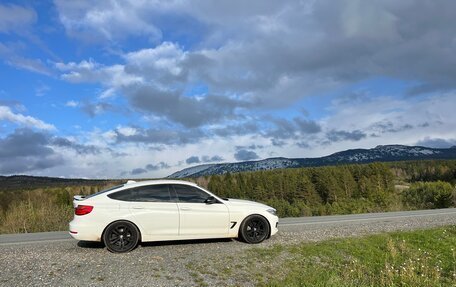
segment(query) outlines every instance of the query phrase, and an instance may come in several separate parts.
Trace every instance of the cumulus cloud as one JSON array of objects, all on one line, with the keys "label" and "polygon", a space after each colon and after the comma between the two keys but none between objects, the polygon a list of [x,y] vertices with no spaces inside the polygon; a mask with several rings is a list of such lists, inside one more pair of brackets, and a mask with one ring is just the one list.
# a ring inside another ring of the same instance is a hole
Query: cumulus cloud
[{"label": "cumulus cloud", "polygon": [[[70,35],[85,33],[110,40],[132,36],[147,35],[160,38],[162,30],[168,31],[170,23],[159,23],[154,20],[179,14],[216,29],[208,29],[202,37],[200,49],[184,52],[174,43],[164,42],[152,48],[129,52],[125,56],[133,74],[156,75],[156,82],[163,85],[173,80],[185,85],[196,78],[205,82],[217,93],[234,93],[255,99],[260,106],[289,105],[306,95],[342,84],[378,76],[388,75],[407,80],[417,80],[425,87],[446,89],[455,86],[452,75],[456,66],[451,59],[455,49],[450,36],[455,33],[454,25],[448,25],[456,15],[455,3],[449,2],[438,2],[430,8],[422,1],[408,1],[404,3],[385,1],[364,2],[346,0],[335,3],[328,1],[305,2],[287,1],[278,3],[249,1],[249,3],[231,1],[229,5],[214,4],[209,1],[199,1],[197,5],[189,1],[163,2],[125,2],[121,5],[111,2],[80,1],[76,4],[65,1],[55,1],[60,19]],[[173,25],[172,29],[184,28]]]},{"label": "cumulus cloud", "polygon": [[30,116],[26,116],[19,113],[14,113],[9,106],[0,106],[0,120],[4,120],[23,126],[35,128],[45,130],[54,130],[56,129],[54,125],[46,123],[40,120]]}]

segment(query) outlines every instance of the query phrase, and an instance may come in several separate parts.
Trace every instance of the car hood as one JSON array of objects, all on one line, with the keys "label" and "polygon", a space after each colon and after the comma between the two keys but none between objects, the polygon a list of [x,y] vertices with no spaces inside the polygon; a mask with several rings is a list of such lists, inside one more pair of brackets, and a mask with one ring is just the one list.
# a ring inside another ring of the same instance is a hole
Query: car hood
[{"label": "car hood", "polygon": [[264,204],[252,201],[247,200],[235,199],[229,198],[229,199],[228,203],[233,206],[252,206],[264,208],[268,209],[273,207],[268,206]]}]

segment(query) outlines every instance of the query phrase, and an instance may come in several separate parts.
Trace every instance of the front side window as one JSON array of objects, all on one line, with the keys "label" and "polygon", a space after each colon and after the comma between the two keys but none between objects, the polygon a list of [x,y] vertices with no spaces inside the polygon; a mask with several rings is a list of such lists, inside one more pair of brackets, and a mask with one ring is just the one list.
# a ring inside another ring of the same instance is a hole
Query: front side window
[{"label": "front side window", "polygon": [[195,187],[184,185],[173,185],[174,189],[176,192],[179,202],[190,203],[204,203],[206,200],[210,195],[203,191]]},{"label": "front side window", "polygon": [[142,186],[124,190],[114,193],[107,195],[113,199],[125,201],[144,202],[172,202],[169,191],[168,185],[151,185],[147,186]]}]

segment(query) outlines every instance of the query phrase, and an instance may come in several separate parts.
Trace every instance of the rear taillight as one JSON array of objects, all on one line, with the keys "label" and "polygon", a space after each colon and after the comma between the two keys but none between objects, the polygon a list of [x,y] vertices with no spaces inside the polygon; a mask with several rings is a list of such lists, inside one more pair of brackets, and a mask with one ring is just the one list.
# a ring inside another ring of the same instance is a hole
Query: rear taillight
[{"label": "rear taillight", "polygon": [[85,205],[78,205],[75,209],[75,215],[84,215],[88,214],[93,210],[93,206]]}]

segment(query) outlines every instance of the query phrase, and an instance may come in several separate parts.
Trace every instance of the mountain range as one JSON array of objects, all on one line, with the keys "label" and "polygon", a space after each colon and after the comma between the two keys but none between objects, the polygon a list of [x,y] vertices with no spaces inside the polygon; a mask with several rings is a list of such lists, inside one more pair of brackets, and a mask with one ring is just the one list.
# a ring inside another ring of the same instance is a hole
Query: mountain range
[{"label": "mountain range", "polygon": [[168,178],[184,178],[223,174],[230,173],[288,168],[311,167],[331,165],[360,163],[379,162],[401,161],[408,160],[447,159],[456,159],[456,146],[448,148],[431,148],[419,146],[393,145],[381,145],[370,149],[352,149],[335,153],[327,156],[315,158],[285,158],[283,157],[271,158],[255,161],[250,161],[231,163],[209,164],[199,165],[183,169],[168,176]]}]

